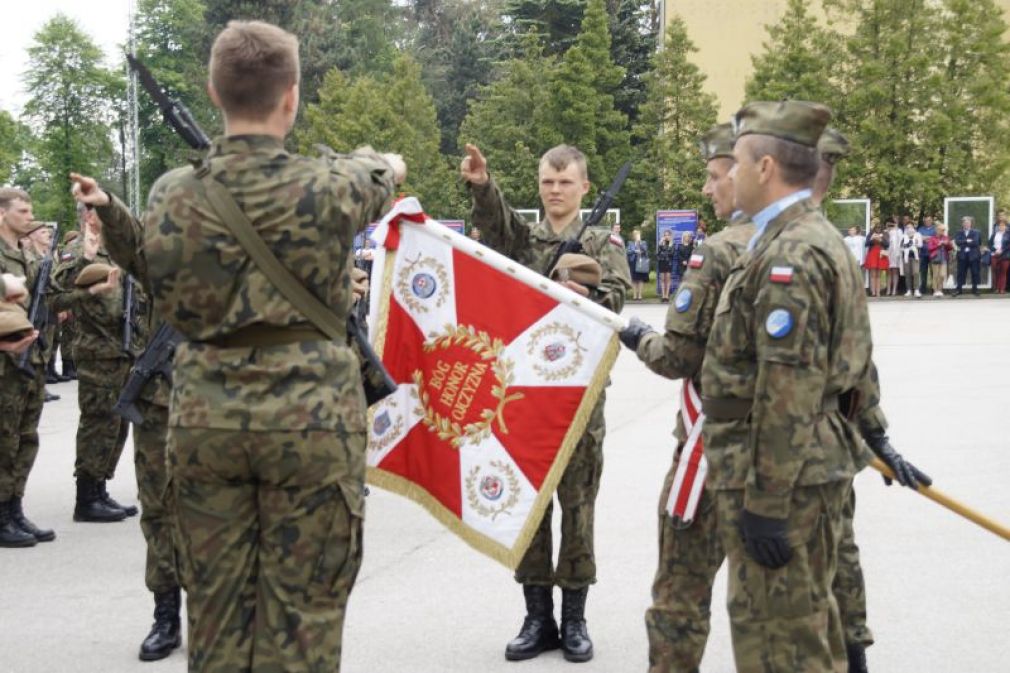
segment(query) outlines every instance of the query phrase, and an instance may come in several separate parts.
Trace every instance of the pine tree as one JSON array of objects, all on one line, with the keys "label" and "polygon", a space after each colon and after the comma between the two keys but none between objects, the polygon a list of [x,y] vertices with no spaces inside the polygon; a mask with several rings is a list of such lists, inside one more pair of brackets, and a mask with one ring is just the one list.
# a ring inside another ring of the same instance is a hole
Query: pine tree
[{"label": "pine tree", "polygon": [[654,67],[646,78],[647,98],[641,109],[640,118],[634,129],[634,134],[639,143],[639,156],[626,189],[632,202],[640,205],[640,209],[624,220],[631,226],[637,226],[640,217],[651,222],[656,210],[672,208],[700,209],[708,220],[713,220],[708,202],[700,194],[705,178],[705,164],[699,154],[698,141],[716,122],[717,110],[715,98],[704,90],[705,75],[688,59],[696,50],[687,33],[686,25],[680,17],[673,16],[667,26],[664,48],[654,56]]},{"label": "pine tree", "polygon": [[366,144],[379,150],[402,153],[408,169],[407,182],[400,188],[405,193],[417,195],[430,216],[450,218],[461,215],[461,200],[454,175],[447,162],[438,151],[438,130],[433,101],[420,80],[420,66],[408,56],[402,53],[394,62],[392,72],[387,75],[363,74],[353,78],[337,69],[331,70],[319,91],[319,104],[310,104],[306,110],[306,127],[299,137],[302,150],[309,153],[313,144],[322,143],[340,152],[347,152]]},{"label": "pine tree", "polygon": [[31,187],[37,217],[66,223],[74,220],[74,205],[70,193],[69,173],[73,171],[100,176],[105,175],[109,167],[106,160],[113,155],[108,129],[113,117],[108,94],[114,86],[116,75],[101,67],[102,51],[74,21],[58,13],[36,33],[32,45],[28,47],[29,63],[24,80],[29,99],[24,108],[24,116],[36,136],[35,154],[38,164],[38,179]]},{"label": "pine tree", "polygon": [[652,58],[657,49],[658,27],[658,8],[656,2],[637,0],[609,0],[612,38],[611,54],[613,61],[624,69],[624,77],[615,95],[615,106],[627,116],[631,125],[637,121],[639,109],[646,97],[645,75],[652,69]]}]

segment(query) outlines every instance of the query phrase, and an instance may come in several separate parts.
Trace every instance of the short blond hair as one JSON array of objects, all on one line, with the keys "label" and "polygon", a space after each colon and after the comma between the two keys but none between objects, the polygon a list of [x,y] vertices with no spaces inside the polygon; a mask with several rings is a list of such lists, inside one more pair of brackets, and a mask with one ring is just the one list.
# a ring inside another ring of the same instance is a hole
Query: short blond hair
[{"label": "short blond hair", "polygon": [[541,167],[545,164],[558,171],[564,171],[570,164],[575,163],[578,167],[581,175],[584,179],[588,178],[587,163],[585,155],[577,148],[573,146],[563,144],[554,147],[549,150],[541,157],[540,162]]},{"label": "short blond hair", "polygon": [[261,21],[230,21],[227,26],[216,38],[212,47],[209,67],[211,84],[218,95],[223,111],[228,115],[255,121],[262,121],[275,110],[284,92],[299,81],[299,58],[297,37],[278,27]]},{"label": "short blond hair", "polygon": [[7,210],[14,200],[20,200],[30,204],[32,199],[27,192],[19,188],[13,187],[2,187],[0,190],[0,208]]}]

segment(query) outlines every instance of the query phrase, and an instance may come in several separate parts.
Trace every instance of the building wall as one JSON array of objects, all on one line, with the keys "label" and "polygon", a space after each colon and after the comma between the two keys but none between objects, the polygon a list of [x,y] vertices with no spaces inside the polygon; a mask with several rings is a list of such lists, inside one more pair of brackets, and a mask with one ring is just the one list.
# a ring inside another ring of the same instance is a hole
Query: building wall
[{"label": "building wall", "polygon": [[[740,107],[743,101],[745,82],[752,69],[751,57],[761,52],[763,43],[767,38],[766,25],[777,23],[787,6],[787,0],[664,0],[664,18],[677,14],[685,20],[690,38],[698,49],[692,59],[707,76],[707,89],[717,96],[720,106],[720,118],[727,118]],[[1006,14],[1010,20],[1010,0],[999,0]],[[820,2],[816,9],[820,13]]]}]

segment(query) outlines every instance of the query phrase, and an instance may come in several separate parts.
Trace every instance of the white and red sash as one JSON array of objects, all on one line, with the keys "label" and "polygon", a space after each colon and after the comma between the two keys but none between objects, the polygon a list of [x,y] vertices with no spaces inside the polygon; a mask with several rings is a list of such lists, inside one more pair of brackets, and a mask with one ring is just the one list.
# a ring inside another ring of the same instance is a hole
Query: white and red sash
[{"label": "white and red sash", "polygon": [[703,452],[702,428],[705,418],[702,408],[700,397],[692,380],[686,379],[682,388],[681,413],[687,437],[681,451],[672,486],[668,498],[666,507],[667,511],[674,520],[686,526],[690,524],[694,519],[703,489],[708,469],[708,464]]}]

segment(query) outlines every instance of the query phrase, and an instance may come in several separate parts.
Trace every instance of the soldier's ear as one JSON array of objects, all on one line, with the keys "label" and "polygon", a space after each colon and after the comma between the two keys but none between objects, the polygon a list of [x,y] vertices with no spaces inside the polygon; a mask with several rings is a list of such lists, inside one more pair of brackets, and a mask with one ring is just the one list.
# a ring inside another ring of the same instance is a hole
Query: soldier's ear
[{"label": "soldier's ear", "polygon": [[212,102],[215,107],[223,110],[219,96],[211,81],[208,79],[206,86],[208,95]]}]

